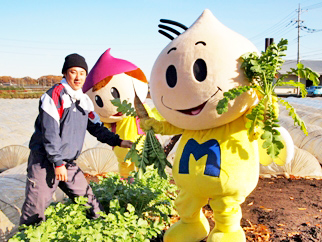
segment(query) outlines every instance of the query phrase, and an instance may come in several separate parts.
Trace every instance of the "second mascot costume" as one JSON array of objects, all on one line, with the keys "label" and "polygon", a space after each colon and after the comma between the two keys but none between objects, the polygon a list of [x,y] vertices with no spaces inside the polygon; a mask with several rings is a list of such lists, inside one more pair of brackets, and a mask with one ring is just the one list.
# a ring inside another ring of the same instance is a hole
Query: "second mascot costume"
[{"label": "second mascot costume", "polygon": [[[170,42],[159,55],[153,67],[150,83],[152,99],[157,109],[166,121],[158,121],[152,118],[141,122],[141,126],[146,130],[152,127],[156,132],[167,135],[182,134],[181,140],[176,151],[173,168],[173,176],[180,191],[175,204],[181,219],[168,229],[164,237],[165,242],[180,242],[199,241],[208,236],[207,241],[216,242],[240,242],[246,240],[244,232],[240,225],[242,214],[240,205],[257,185],[259,174],[260,153],[257,141],[249,139],[245,126],[247,113],[257,101],[256,92],[248,92],[229,102],[228,112],[220,115],[216,112],[217,102],[223,98],[223,93],[233,88],[249,84],[241,67],[240,56],[248,52],[257,52],[255,46],[244,37],[229,29],[219,22],[208,9],[202,14],[190,28],[184,28],[184,32]],[[214,213],[215,227],[210,233],[209,224],[201,209],[208,201]]]},{"label": "second mascot costume", "polygon": [[[127,117],[121,113],[117,112],[117,108],[111,102],[111,100],[119,98],[133,104],[134,100],[134,88],[142,103],[146,99],[148,91],[148,82],[143,72],[136,66],[130,62],[122,59],[114,58],[110,53],[110,48],[100,56],[100,57],[88,75],[85,83],[83,87],[83,92],[89,96],[93,102],[95,111],[95,115],[98,115],[100,120],[107,127],[119,135],[121,139],[130,140],[134,142],[139,136],[144,134],[140,128],[138,119],[131,117]],[[128,161],[124,162],[124,159],[129,149],[115,147],[114,151],[117,157],[119,165],[119,172],[122,177],[127,178],[130,172],[136,169],[133,162]],[[150,115],[151,113],[149,107],[145,105]],[[98,117],[92,117],[93,119]]]}]

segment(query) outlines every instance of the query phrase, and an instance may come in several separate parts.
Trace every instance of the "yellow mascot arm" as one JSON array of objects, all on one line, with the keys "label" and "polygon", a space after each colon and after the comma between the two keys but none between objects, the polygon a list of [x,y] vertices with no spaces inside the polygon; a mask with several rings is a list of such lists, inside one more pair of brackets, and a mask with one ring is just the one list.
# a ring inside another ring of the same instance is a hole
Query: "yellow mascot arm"
[{"label": "yellow mascot arm", "polygon": [[155,118],[157,120],[161,121],[165,121],[165,120],[157,110],[155,107],[151,109],[150,106],[146,105],[148,104],[143,104],[150,118]]},{"label": "yellow mascot arm", "polygon": [[171,135],[182,134],[184,130],[173,125],[167,122],[161,115],[157,110],[156,108],[151,109],[147,104],[143,104],[149,116],[149,118],[140,120],[140,128],[146,131],[146,130],[153,129],[155,133],[165,135]]},{"label": "yellow mascot arm", "polygon": [[145,103],[143,105],[149,116],[149,117],[153,117],[154,113],[153,115],[153,109],[151,109],[149,105]]},{"label": "yellow mascot arm", "polygon": [[273,159],[266,153],[266,149],[263,149],[262,146],[264,141],[263,140],[259,138],[258,141],[259,155],[260,159],[260,163],[263,165],[268,165],[272,163],[273,162],[281,166],[290,163],[294,156],[294,144],[292,138],[289,133],[286,129],[282,127],[277,127],[279,128],[276,128],[280,133],[282,137],[283,141],[282,142],[284,146],[279,155],[277,159]]},{"label": "yellow mascot arm", "polygon": [[156,119],[157,120],[161,121],[165,121],[165,120],[157,110],[158,109],[154,108],[151,110],[151,114],[150,112],[148,112],[150,117],[152,117]]},{"label": "yellow mascot arm", "polygon": [[182,134],[184,130],[175,126],[171,124],[166,121],[159,121],[154,118],[150,118],[148,119],[140,120],[140,125],[141,129],[146,130],[153,129],[155,133],[161,134],[164,135],[171,135]]}]

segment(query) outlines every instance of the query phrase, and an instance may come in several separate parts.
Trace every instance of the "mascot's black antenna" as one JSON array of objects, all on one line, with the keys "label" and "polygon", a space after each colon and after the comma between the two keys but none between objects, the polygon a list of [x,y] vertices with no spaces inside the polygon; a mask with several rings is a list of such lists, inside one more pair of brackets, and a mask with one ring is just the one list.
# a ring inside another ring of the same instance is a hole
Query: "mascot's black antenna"
[{"label": "mascot's black antenna", "polygon": [[184,25],[178,22],[170,20],[165,19],[161,19],[160,22],[165,23],[171,24],[182,28],[182,29],[186,30],[189,28]]},{"label": "mascot's black antenna", "polygon": [[[175,21],[165,19],[161,19],[160,22],[163,23],[171,24],[179,27],[185,30],[189,29],[184,25]],[[168,26],[161,24],[157,26],[162,29],[167,30],[177,35],[178,37],[181,33],[180,32]],[[159,30],[158,32],[169,38],[171,40],[175,39],[174,38],[173,36],[162,30]]]}]

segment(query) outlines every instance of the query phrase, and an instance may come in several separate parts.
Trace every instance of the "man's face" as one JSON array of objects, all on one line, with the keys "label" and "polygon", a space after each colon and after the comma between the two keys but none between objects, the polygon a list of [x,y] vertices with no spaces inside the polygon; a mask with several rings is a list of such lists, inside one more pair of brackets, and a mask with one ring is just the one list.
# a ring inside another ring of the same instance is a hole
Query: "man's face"
[{"label": "man's face", "polygon": [[82,88],[84,84],[86,77],[86,72],[83,68],[79,67],[70,67],[66,72],[65,77],[67,82],[72,89],[76,91]]}]

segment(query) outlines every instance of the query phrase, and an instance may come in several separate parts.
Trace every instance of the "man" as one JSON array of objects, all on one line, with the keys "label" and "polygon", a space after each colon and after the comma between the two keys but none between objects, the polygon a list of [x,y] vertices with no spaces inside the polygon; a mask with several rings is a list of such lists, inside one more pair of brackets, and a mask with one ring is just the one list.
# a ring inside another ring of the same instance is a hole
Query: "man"
[{"label": "man", "polygon": [[31,151],[28,161],[26,191],[26,198],[22,208],[22,214],[19,223],[29,225],[38,223],[45,220],[44,211],[48,206],[55,190],[59,187],[72,199],[78,196],[83,196],[88,197],[88,204],[91,208],[88,214],[88,218],[95,218],[99,216],[97,212],[101,211],[102,207],[94,195],[82,172],[75,162],[81,152],[85,136],[87,130],[100,141],[108,144],[112,146],[119,146],[125,148],[129,148],[133,145],[131,141],[123,140],[99,123],[93,123],[88,117],[94,109],[93,103],[87,95],[81,91],[87,75],[88,69],[85,59],[81,56],[77,54],[71,54],[66,57],[62,70],[63,78],[60,84],[56,84],[45,93],[42,96],[39,103],[39,114],[35,123],[35,131],[31,138],[29,146]]}]

